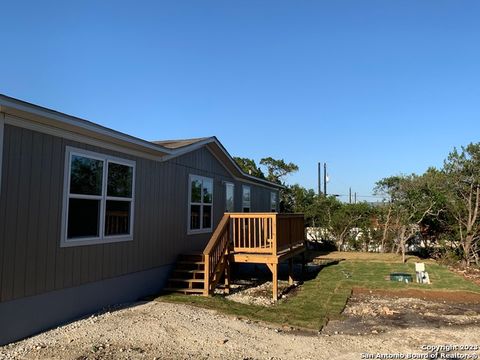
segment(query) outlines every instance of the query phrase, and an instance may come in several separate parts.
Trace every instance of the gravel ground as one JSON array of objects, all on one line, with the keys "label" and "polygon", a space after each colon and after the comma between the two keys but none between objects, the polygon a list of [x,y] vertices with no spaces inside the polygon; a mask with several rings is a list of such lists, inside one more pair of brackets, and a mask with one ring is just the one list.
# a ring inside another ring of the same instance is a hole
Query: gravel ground
[{"label": "gravel ground", "polygon": [[[273,285],[271,281],[237,281],[236,283],[231,285],[230,294],[226,295],[224,294],[223,290],[216,290],[216,293],[223,295],[226,299],[237,302],[249,305],[269,306],[273,306],[277,303],[272,299],[272,287]],[[280,297],[279,302],[285,301],[288,298],[293,295],[294,291],[293,290],[298,286],[298,282],[291,286],[289,285],[288,281],[279,280],[278,283],[278,290]]]},{"label": "gravel ground", "polygon": [[363,335],[329,335],[313,333],[304,333],[248,321],[219,314],[214,311],[197,308],[185,305],[156,302],[149,302],[122,309],[93,316],[7,346],[0,347],[0,359],[208,359],[362,359],[362,353],[422,353],[421,345],[463,344],[478,345],[479,326],[429,328],[396,329],[386,333]]}]

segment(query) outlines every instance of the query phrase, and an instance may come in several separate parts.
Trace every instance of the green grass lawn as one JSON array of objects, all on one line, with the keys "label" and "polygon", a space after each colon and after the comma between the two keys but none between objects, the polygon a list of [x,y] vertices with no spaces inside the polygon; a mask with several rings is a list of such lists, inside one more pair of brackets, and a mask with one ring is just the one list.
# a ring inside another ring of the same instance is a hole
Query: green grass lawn
[{"label": "green grass lawn", "polygon": [[431,262],[426,263],[432,285],[424,285],[413,283],[390,282],[384,279],[392,272],[408,272],[415,275],[413,262],[404,264],[387,254],[383,262],[380,256],[376,255],[375,260],[350,258],[337,264],[324,267],[314,279],[306,281],[299,289],[296,295],[271,307],[246,305],[227,300],[220,296],[206,297],[171,294],[158,297],[157,301],[184,303],[216,310],[236,316],[278,324],[310,329],[320,329],[330,319],[339,318],[342,311],[354,287],[373,289],[401,290],[406,289],[438,290],[449,291],[466,291],[480,293],[480,287],[449,271],[446,267]]}]

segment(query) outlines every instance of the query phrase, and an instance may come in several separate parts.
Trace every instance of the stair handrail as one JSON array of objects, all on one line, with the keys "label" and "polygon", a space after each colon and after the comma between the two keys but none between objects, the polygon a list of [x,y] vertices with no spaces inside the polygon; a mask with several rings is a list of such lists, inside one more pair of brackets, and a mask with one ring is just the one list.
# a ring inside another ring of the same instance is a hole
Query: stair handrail
[{"label": "stair handrail", "polygon": [[230,215],[225,213],[213,234],[203,252],[205,277],[204,290],[205,295],[209,295],[213,280],[213,276],[216,274],[218,266],[220,266],[222,258],[225,256],[228,248],[229,242]]}]

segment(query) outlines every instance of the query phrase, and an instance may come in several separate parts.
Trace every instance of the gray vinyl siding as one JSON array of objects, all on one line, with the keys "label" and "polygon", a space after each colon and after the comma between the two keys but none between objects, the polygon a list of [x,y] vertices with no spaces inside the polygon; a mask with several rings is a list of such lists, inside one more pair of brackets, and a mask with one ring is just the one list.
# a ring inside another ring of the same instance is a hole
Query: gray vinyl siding
[{"label": "gray vinyl siding", "polygon": [[[159,162],[131,156],[6,124],[4,131],[3,164],[0,198],[0,302],[21,298],[107,279],[154,268],[173,263],[179,253],[202,249],[212,234],[187,235],[188,211],[188,176],[193,174],[214,178],[214,229],[223,214],[225,205],[225,192],[224,181],[233,182],[235,186],[235,211],[241,211],[241,182],[234,180],[217,159],[205,147],[166,162]],[[66,145],[135,161],[136,165],[135,208],[133,241],[73,247],[60,247],[65,155]],[[270,195],[271,189],[250,184],[252,191],[252,211],[270,211]]]},{"label": "gray vinyl siding", "polygon": [[270,204],[271,198],[271,192],[275,192],[278,193],[278,190],[255,185],[250,183],[246,183],[238,181],[235,182],[235,202],[234,207],[236,212],[243,212],[242,191],[242,185],[250,186],[251,192],[251,207],[250,212],[270,212],[271,210]]}]

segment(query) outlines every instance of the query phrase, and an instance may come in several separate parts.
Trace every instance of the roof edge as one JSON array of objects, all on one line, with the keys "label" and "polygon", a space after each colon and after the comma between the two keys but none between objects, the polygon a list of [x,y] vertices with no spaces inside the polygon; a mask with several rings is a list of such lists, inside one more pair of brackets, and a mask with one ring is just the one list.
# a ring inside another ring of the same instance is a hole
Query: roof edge
[{"label": "roof edge", "polygon": [[[146,152],[159,152],[159,157],[163,161],[189,153],[209,144],[215,144],[222,152],[238,173],[237,176],[251,182],[256,182],[269,187],[280,189],[284,189],[285,186],[263,179],[258,178],[244,172],[225,148],[216,136],[207,137],[200,141],[174,149],[169,148],[152,142],[135,137],[90,121],[31,103],[1,94],[0,95],[0,112],[15,116],[30,114],[40,122],[38,118],[57,122],[63,125],[64,127],[83,131],[92,135],[95,134],[126,144],[130,144],[143,149]],[[42,125],[48,125],[46,122]]]},{"label": "roof edge", "polygon": [[142,147],[151,151],[158,151],[168,155],[174,151],[162,146],[121,132],[90,121],[31,103],[1,94],[0,95],[0,111],[16,116],[20,113],[25,113],[56,121],[66,126],[80,129],[112,138],[122,142],[133,144]]}]

